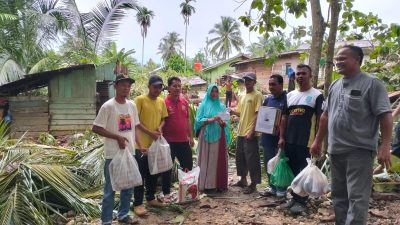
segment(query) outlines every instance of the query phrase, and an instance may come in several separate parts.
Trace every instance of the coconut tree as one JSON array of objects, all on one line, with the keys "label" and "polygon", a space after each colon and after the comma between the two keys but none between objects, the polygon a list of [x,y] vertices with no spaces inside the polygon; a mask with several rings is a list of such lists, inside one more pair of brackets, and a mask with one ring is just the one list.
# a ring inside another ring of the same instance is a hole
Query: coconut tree
[{"label": "coconut tree", "polygon": [[101,55],[105,58],[103,60],[106,62],[115,62],[117,61],[121,62],[122,65],[126,67],[128,66],[132,63],[129,58],[129,56],[135,53],[135,51],[136,50],[132,49],[125,51],[125,48],[122,48],[122,49],[118,51],[117,46],[115,42],[110,42],[106,47],[104,53]]},{"label": "coconut tree", "polygon": [[137,10],[136,19],[141,28],[142,44],[142,58],[141,62],[142,70],[142,76],[143,74],[143,70],[144,66],[143,62],[144,58],[144,41],[147,34],[148,27],[150,27],[151,23],[151,18],[152,20],[154,16],[154,12],[153,11],[148,9],[145,7],[138,7]]},{"label": "coconut tree", "polygon": [[13,1],[6,1],[0,4],[0,31],[0,84],[12,81],[21,78],[23,74],[28,73],[33,66],[39,61],[46,56],[46,51],[50,50],[51,44],[59,40],[59,35],[69,29],[73,19],[69,10],[64,4],[56,0],[44,0],[40,1],[24,0],[19,0],[18,4]]},{"label": "coconut tree", "polygon": [[184,19],[185,29],[185,40],[184,53],[184,57],[185,63],[184,72],[186,73],[187,64],[186,55],[187,37],[187,28],[189,24],[189,19],[191,15],[195,13],[195,9],[191,4],[190,6],[190,2],[197,2],[194,0],[183,0],[185,1],[180,4],[181,10],[181,15],[182,15]]},{"label": "coconut tree", "polygon": [[168,32],[166,36],[162,38],[158,48],[158,54],[161,54],[161,59],[165,62],[172,56],[176,54],[181,54],[182,43],[183,41],[178,33],[174,32]]},{"label": "coconut tree", "polygon": [[244,42],[241,36],[240,25],[234,18],[230,17],[226,17],[222,16],[221,18],[221,22],[214,25],[214,28],[209,31],[209,34],[216,35],[210,39],[209,42],[212,45],[211,52],[215,54],[218,58],[227,59],[232,52],[233,48],[237,51],[241,51],[242,47],[244,47]]},{"label": "coconut tree", "polygon": [[[29,73],[32,68],[44,68],[35,64],[40,62],[43,66],[48,59],[48,52],[54,44],[60,41],[60,37],[65,37],[67,45],[61,47],[63,56],[59,66],[67,66],[71,64],[95,62],[99,61],[97,56],[104,48],[105,44],[111,40],[116,35],[120,22],[124,17],[128,9],[136,9],[137,5],[135,0],[105,0],[101,2],[89,13],[80,13],[74,0],[67,0],[63,1],[55,0],[43,0],[39,1],[27,0],[19,0],[17,5],[14,1],[6,1],[0,5],[0,15],[2,15],[0,21],[0,37],[0,84],[6,83],[23,77],[22,75]],[[6,13],[14,16],[8,16],[4,17]],[[71,62],[71,58],[76,60]]]}]

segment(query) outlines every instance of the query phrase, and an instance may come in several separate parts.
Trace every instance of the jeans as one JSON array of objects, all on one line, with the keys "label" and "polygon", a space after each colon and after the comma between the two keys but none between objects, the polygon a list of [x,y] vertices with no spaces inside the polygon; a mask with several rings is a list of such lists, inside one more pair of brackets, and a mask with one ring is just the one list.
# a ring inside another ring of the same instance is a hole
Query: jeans
[{"label": "jeans", "polygon": [[[111,159],[106,159],[104,169],[105,184],[104,187],[102,205],[102,211],[101,216],[102,224],[112,224],[112,217],[114,206],[114,201],[115,191],[112,190],[111,180],[110,179],[109,166],[111,162]],[[120,193],[120,200],[118,210],[118,219],[123,219],[128,215],[133,188],[129,189],[123,190]]]}]

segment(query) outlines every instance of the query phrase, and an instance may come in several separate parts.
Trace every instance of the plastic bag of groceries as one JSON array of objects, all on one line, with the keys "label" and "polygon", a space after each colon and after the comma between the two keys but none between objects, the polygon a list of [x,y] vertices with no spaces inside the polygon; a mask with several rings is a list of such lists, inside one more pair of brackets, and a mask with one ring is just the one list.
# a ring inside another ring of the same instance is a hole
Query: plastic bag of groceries
[{"label": "plastic bag of groceries", "polygon": [[278,163],[280,154],[281,154],[281,149],[279,149],[276,155],[277,156],[275,156],[268,161],[267,166],[267,172],[268,174],[272,174]]},{"label": "plastic bag of groceries", "polygon": [[279,160],[271,176],[271,184],[272,184],[277,187],[282,188],[286,188],[292,184],[290,183],[294,180],[294,175],[292,171],[287,162],[288,160],[284,153],[283,153],[279,155]]},{"label": "plastic bag of groceries", "polygon": [[291,185],[293,192],[301,196],[308,196],[316,198],[323,195],[329,191],[329,184],[326,176],[322,172],[315,164],[313,160],[307,158],[308,166],[306,167],[296,176]]},{"label": "plastic bag of groceries", "polygon": [[180,169],[178,171],[179,186],[178,195],[178,203],[183,203],[193,201],[198,199],[199,195],[198,184],[198,180],[200,172],[200,167],[196,166],[198,167],[193,168],[191,171],[185,172]]},{"label": "plastic bag of groceries", "polygon": [[148,152],[148,161],[150,173],[152,175],[158,174],[169,170],[172,169],[173,163],[171,157],[170,151],[170,147],[168,143],[165,139],[165,138],[161,136],[155,141],[153,141],[152,145],[149,147]]},{"label": "plastic bag of groceries", "polygon": [[109,166],[109,170],[112,189],[115,191],[119,191],[131,188],[142,185],[142,178],[138,168],[138,165],[135,159],[131,153],[128,149],[122,149],[124,150],[119,150],[112,160]]}]

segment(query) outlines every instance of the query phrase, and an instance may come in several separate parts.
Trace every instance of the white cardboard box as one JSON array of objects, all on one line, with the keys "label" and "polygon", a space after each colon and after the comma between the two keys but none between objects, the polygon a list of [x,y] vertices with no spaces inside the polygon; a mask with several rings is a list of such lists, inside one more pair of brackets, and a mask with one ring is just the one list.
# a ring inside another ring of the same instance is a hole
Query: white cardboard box
[{"label": "white cardboard box", "polygon": [[255,131],[268,134],[272,134],[275,135],[278,131],[281,118],[281,110],[276,108],[264,106],[261,106],[258,112],[256,124]]}]

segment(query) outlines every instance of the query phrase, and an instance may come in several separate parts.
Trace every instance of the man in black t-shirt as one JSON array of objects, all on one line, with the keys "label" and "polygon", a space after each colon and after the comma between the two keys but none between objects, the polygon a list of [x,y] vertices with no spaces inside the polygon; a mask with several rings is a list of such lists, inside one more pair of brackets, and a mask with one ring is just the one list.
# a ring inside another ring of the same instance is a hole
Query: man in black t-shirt
[{"label": "man in black t-shirt", "polygon": [[[311,80],[311,68],[307,65],[301,64],[297,66],[295,77],[300,89],[292,91],[287,94],[287,109],[284,111],[280,128],[280,136],[278,144],[280,147],[285,149],[285,154],[289,159],[288,163],[295,176],[299,174],[307,165],[306,158],[310,158],[309,149],[310,145],[312,144],[316,133],[316,129],[318,126],[319,118],[322,113],[322,105],[324,98],[320,91],[312,87]],[[302,197],[292,192],[292,200],[282,205],[282,208],[290,208],[290,211],[294,214],[299,214],[305,211],[308,197]]]}]

